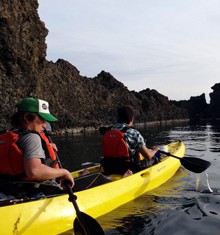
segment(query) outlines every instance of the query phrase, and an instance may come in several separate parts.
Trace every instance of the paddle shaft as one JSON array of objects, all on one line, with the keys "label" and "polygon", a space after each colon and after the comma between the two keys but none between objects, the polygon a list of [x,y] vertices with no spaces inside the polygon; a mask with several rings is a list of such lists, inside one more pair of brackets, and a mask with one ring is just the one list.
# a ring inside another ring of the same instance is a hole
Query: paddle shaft
[{"label": "paddle shaft", "polygon": [[[74,195],[71,187],[68,181],[66,181],[65,184],[66,189],[69,196],[69,201],[72,202],[73,205],[76,212],[76,214],[80,227],[80,231],[82,234],[83,235],[90,235],[95,234],[91,232],[91,229],[95,228],[97,232],[96,231],[96,235],[104,235],[104,232],[101,227],[95,219],[90,216],[86,214],[81,212],[76,201],[77,197]],[[60,168],[63,168],[58,155],[56,151],[55,150],[56,158],[57,162]],[[46,128],[45,132],[45,136],[46,135],[50,143],[54,143],[53,142]],[[90,221],[90,225],[91,227],[90,229],[86,227],[85,221]],[[51,128],[50,124],[47,124],[47,127]]]},{"label": "paddle shaft", "polygon": [[159,150],[159,152],[166,155],[171,156],[177,159],[182,160],[184,158],[181,158],[171,154],[171,153]]},{"label": "paddle shaft", "polygon": [[[60,160],[56,151],[54,151],[56,156],[56,160],[60,168],[64,168],[62,166],[62,164]],[[53,143],[52,138],[51,140],[50,134],[46,131],[45,133],[50,143]]]},{"label": "paddle shaft", "polygon": [[80,223],[83,228],[84,231],[86,235],[89,234],[87,235],[91,234],[87,231],[86,230],[88,229],[84,228],[84,223],[82,222],[83,220],[81,217],[81,212],[76,201],[77,197],[73,194],[72,188],[70,186],[68,182],[67,181],[65,185],[69,195],[69,201],[73,203],[76,213],[78,220],[79,218]]},{"label": "paddle shaft", "polygon": [[[66,189],[68,193],[69,197],[69,201],[72,202],[73,205],[75,209],[77,217],[80,223],[80,224],[82,227],[85,235],[89,235],[89,233],[87,232],[85,227],[82,221],[81,215],[81,211],[80,211],[77,203],[76,200],[77,197],[73,194],[72,188],[70,186],[69,182],[65,182]],[[62,164],[56,151],[54,151],[56,155],[56,159],[60,168],[64,168],[62,166]],[[49,139],[50,143],[54,143],[53,142],[48,132],[46,132],[47,138]]]}]

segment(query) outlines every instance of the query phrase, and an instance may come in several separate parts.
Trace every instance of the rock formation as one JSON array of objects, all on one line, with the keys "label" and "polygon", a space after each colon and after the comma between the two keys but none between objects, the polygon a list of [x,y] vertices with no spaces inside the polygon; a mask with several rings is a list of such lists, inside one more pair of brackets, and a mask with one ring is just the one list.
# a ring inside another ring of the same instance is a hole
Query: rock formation
[{"label": "rock formation", "polygon": [[210,95],[210,101],[209,110],[208,114],[209,112],[209,117],[211,117],[213,119],[220,118],[220,83],[218,83],[211,87],[213,90],[212,94],[211,92]]},{"label": "rock formation", "polygon": [[[116,109],[119,105],[130,104],[140,111],[141,115],[136,119],[140,122],[183,119],[192,118],[199,115],[207,105],[204,97],[192,98],[188,101],[182,102],[169,101],[168,97],[166,97],[154,90],[146,89],[140,92],[130,91],[120,82],[115,79],[110,73],[103,71],[94,78],[89,78],[82,76],[76,67],[64,60],[60,59],[55,63],[46,60],[46,51],[47,47],[45,41],[48,31],[38,15],[38,4],[37,0],[15,0],[11,1],[5,0],[1,0],[0,17],[0,106],[1,111],[0,116],[0,127],[9,129],[10,117],[15,110],[15,104],[22,98],[31,96],[40,98],[49,101],[51,112],[59,118],[59,122],[55,125],[56,129],[68,129],[80,127],[97,127],[104,123],[110,123],[116,121]],[[214,91],[211,95],[211,114],[215,116],[220,114],[213,112],[216,108],[219,95],[219,84],[213,87]]]}]

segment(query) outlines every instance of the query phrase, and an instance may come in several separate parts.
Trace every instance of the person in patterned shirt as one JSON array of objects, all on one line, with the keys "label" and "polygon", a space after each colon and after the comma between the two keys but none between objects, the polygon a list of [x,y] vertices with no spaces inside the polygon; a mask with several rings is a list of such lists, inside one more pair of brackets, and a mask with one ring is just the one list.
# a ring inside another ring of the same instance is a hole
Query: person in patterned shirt
[{"label": "person in patterned shirt", "polygon": [[[118,108],[118,119],[116,124],[107,128],[103,132],[103,128],[100,128],[100,133],[104,134],[103,139],[104,141],[104,135],[108,135],[109,131],[118,130],[124,133],[124,140],[128,147],[129,155],[129,160],[124,158],[119,159],[114,156],[110,157],[105,157],[105,154],[102,160],[102,164],[106,173],[124,173],[125,175],[129,175],[133,173],[137,172],[150,166],[154,164],[156,161],[155,155],[159,149],[159,148],[155,146],[150,149],[147,148],[143,137],[140,132],[133,128],[135,112],[131,106],[126,105]],[[103,149],[106,145],[103,140]]]}]

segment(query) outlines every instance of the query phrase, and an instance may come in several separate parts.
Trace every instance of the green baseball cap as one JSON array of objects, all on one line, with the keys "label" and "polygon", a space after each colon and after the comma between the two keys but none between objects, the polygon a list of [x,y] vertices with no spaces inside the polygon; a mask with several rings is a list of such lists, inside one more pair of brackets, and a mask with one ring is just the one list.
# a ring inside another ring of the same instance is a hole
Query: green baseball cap
[{"label": "green baseball cap", "polygon": [[16,106],[19,112],[20,111],[32,112],[36,113],[42,118],[46,121],[51,122],[57,121],[57,118],[50,114],[49,107],[49,103],[46,101],[40,99],[34,98],[25,98],[21,100]]}]

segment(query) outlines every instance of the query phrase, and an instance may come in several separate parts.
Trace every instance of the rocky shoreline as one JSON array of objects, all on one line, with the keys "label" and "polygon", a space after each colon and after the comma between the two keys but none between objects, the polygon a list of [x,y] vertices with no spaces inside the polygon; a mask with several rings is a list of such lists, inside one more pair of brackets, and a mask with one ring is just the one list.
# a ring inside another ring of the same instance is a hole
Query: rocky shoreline
[{"label": "rocky shoreline", "polygon": [[[52,135],[67,136],[82,134],[94,132],[97,132],[99,128],[93,127],[78,127],[74,128],[70,128],[58,129],[54,131],[52,131]],[[187,123],[191,120],[189,119],[183,119],[179,120],[179,119],[177,120],[172,120],[160,121],[156,121],[141,123],[136,123],[135,122],[134,127],[138,129],[141,128],[145,128],[149,126],[168,125],[173,125],[179,123],[177,124]]]},{"label": "rocky shoreline", "polygon": [[192,120],[215,119],[220,118],[220,83],[212,85],[213,92],[210,95],[210,104],[207,104],[204,94],[193,96],[188,100],[180,101],[174,101],[163,95],[153,89],[145,88],[139,92],[131,91],[108,72],[102,71],[94,78],[89,78],[81,75],[78,69],[67,61],[60,59],[56,63],[46,60],[46,52],[47,46],[45,42],[48,31],[38,14],[38,4],[37,0],[27,1],[28,0],[1,1],[0,22],[0,107],[0,129],[10,128],[10,116],[15,110],[15,105],[21,98],[28,97],[37,97],[49,101],[51,112],[60,119],[54,126],[54,132],[66,134],[80,133],[95,130],[100,126],[110,124],[116,120],[116,110],[118,106],[128,104],[134,107],[140,112],[140,116],[136,118],[136,123],[156,123],[185,120]]}]

